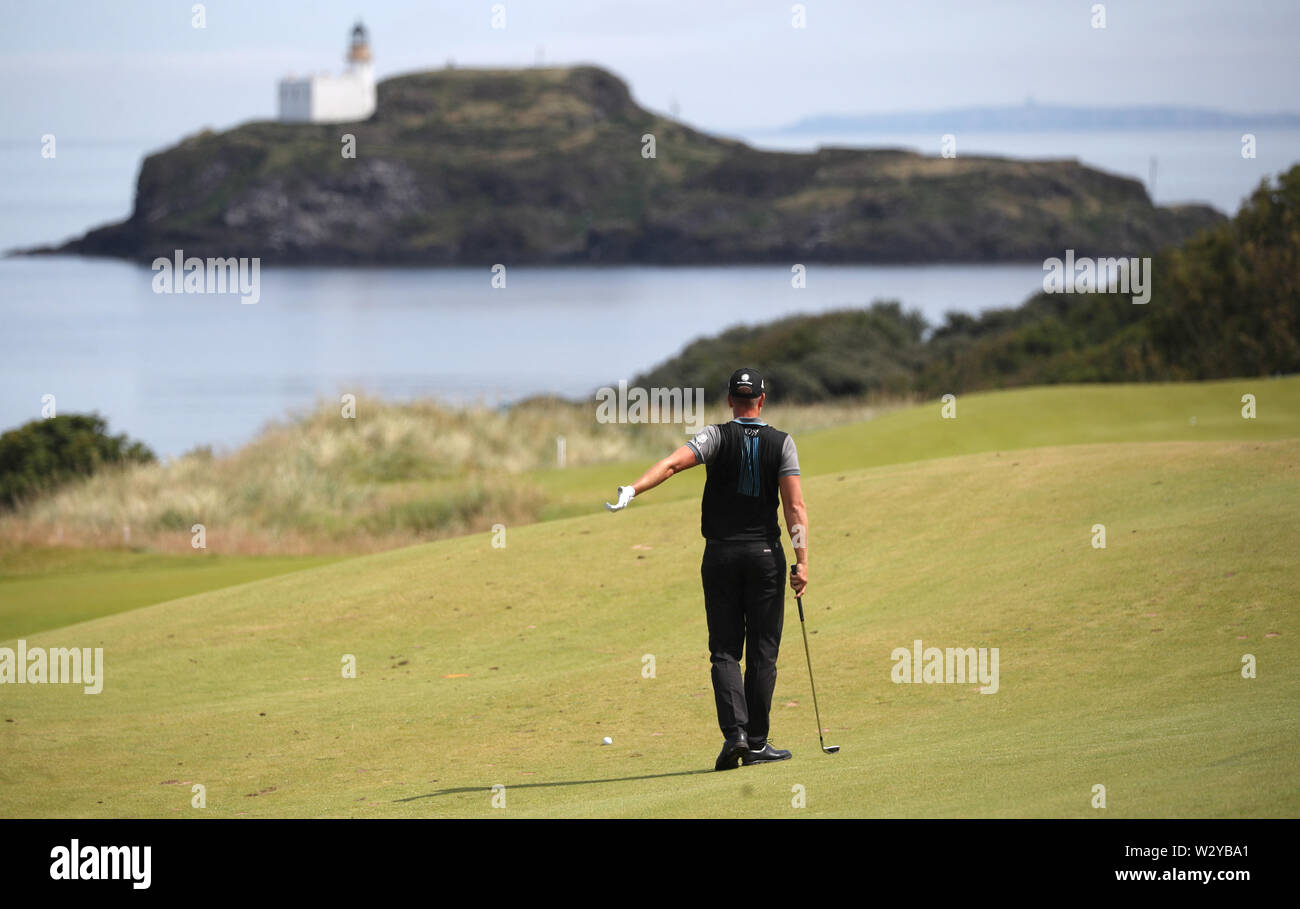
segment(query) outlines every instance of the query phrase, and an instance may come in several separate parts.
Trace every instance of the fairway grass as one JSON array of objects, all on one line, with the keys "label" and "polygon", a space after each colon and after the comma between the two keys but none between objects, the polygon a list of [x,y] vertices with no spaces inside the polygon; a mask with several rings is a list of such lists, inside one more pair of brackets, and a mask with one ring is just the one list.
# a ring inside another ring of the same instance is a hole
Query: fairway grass
[{"label": "fairway grass", "polygon": [[[1091,443],[1158,441],[1256,440],[1300,438],[1300,376],[1182,383],[1064,385],[984,392],[957,396],[950,419],[943,418],[940,400],[889,410],[874,418],[806,433],[794,432],[805,476],[982,452]],[[615,487],[634,481],[647,465],[642,462],[597,465],[580,470],[540,469],[529,474],[546,495],[543,519],[588,514],[593,503],[613,498]],[[665,489],[654,491],[657,498],[699,498],[704,472],[687,473]],[[778,399],[763,415],[776,428],[788,428],[784,415],[794,418],[798,408],[783,409]],[[1243,394],[1255,396],[1256,417],[1243,419]]]},{"label": "fairway grass", "polygon": [[[789,763],[709,773],[718,747],[699,576],[698,502],[652,492],[626,510],[509,528],[504,549],[483,534],[370,555],[27,635],[28,647],[103,647],[104,692],[88,696],[75,684],[0,687],[0,816],[651,817],[951,816],[1038,817],[1295,816],[1300,809],[1298,647],[1300,440],[1270,441],[1262,424],[1242,428],[1236,386],[1220,382],[1235,432],[1262,435],[1249,441],[1215,440],[1216,417],[1202,411],[1190,429],[1206,439],[989,450],[929,460],[850,468],[847,451],[862,461],[885,456],[840,436],[800,451],[807,475],[812,571],[805,607],[826,739],[844,749],[835,757],[820,754],[794,602],[790,599],[774,705],[773,740],[796,755]],[[982,695],[970,684],[894,684],[890,654],[919,638],[926,646],[999,648],[999,691]],[[979,413],[973,395],[950,428],[957,432]],[[1258,678],[1242,678],[1243,654],[1257,659]],[[342,678],[344,655],[355,656],[358,678]],[[194,784],[206,786],[206,808],[192,808]],[[1106,549],[1092,547],[1095,524],[1106,525]],[[1106,808],[1091,807],[1097,784],[1106,787]],[[504,807],[493,807],[494,784],[505,785]],[[643,676],[646,655],[654,657],[655,678]],[[1176,408],[1165,420],[1187,424]]]},{"label": "fairway grass", "polygon": [[0,548],[0,641],[202,592],[337,561],[338,556],[241,556],[199,552],[183,555],[126,550],[22,546]]}]

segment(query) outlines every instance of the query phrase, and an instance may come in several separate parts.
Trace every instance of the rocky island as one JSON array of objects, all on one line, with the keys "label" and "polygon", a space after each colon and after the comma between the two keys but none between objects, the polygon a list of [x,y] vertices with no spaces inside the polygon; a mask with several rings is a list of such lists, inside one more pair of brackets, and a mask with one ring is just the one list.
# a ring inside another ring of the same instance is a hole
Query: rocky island
[{"label": "rocky island", "polygon": [[582,67],[509,70],[448,69],[398,76],[379,83],[375,113],[363,122],[339,124],[251,122],[220,133],[205,131],[143,160],[132,215],[49,251],[149,260],[183,249],[187,255],[261,257],[266,264],[392,264],[433,265],[654,263],[902,263],[1036,261],[1073,249],[1080,255],[1133,255],[1175,244],[1224,217],[1208,206],[1156,207],[1139,181],[1098,171],[1072,160],[1026,161],[974,156],[928,157],[910,151],[825,148],[807,154],[760,151],[737,141],[714,137],[637,105],[624,82],[602,68]]}]

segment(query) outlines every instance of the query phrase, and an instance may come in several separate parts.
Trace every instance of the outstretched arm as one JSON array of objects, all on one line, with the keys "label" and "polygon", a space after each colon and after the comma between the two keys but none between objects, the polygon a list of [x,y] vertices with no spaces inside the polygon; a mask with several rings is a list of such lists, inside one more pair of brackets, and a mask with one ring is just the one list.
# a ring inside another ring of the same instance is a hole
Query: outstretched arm
[{"label": "outstretched arm", "polygon": [[606,503],[606,507],[613,512],[626,507],[633,497],[657,486],[675,474],[695,466],[697,462],[696,454],[689,446],[683,445],[670,455],[651,466],[632,486],[623,486],[618,488],[619,498],[617,504]]},{"label": "outstretched arm", "polygon": [[695,466],[697,462],[695,453],[688,445],[683,445],[670,455],[652,466],[633,484],[633,488],[637,494],[641,494],[659,485],[675,474]]}]

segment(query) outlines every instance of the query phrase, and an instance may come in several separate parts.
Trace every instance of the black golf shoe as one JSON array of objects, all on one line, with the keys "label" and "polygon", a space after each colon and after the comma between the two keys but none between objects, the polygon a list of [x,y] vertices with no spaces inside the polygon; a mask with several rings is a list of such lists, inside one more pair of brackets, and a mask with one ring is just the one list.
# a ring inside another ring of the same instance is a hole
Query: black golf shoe
[{"label": "black golf shoe", "polygon": [[791,759],[792,752],[775,748],[770,742],[764,742],[759,748],[747,748],[741,758],[743,764],[747,766],[756,764],[781,761]]},{"label": "black golf shoe", "polygon": [[749,752],[749,745],[745,734],[741,732],[736,738],[727,739],[715,763],[715,770],[719,771],[733,769],[739,766]]}]

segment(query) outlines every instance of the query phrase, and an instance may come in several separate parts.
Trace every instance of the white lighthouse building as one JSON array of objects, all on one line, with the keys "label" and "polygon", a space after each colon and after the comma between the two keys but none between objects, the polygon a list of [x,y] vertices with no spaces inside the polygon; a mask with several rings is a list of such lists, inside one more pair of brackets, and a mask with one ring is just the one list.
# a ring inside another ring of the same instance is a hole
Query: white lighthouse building
[{"label": "white lighthouse building", "polygon": [[339,76],[321,75],[302,78],[284,78],[279,83],[278,119],[283,122],[335,123],[360,121],[369,118],[375,110],[377,100],[371,53],[366,29],[359,21],[352,30],[345,71]]}]

